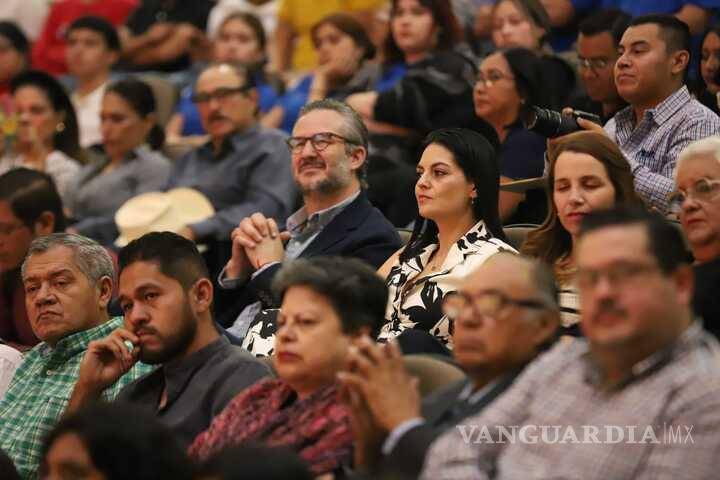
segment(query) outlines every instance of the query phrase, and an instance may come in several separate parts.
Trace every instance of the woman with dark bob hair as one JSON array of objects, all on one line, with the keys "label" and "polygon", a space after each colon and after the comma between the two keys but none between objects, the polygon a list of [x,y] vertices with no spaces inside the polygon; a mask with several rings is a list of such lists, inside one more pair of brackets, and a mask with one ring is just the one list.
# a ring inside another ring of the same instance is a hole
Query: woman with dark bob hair
[{"label": "woman with dark bob hair", "polygon": [[[70,464],[73,472],[84,471],[82,478],[101,478],[107,480],[192,480],[193,468],[174,435],[154,417],[128,405],[114,403],[92,405],[62,418],[44,441],[41,478],[53,479],[66,478]],[[72,478],[80,478],[76,473]]]},{"label": "woman with dark bob hair", "polygon": [[573,251],[583,217],[591,212],[611,208],[618,205],[644,205],[634,190],[632,170],[617,145],[606,136],[597,132],[581,131],[560,138],[548,151],[549,164],[547,189],[548,205],[548,215],[541,226],[529,234],[521,249],[522,253],[543,260],[552,266],[560,289],[559,299],[562,322],[568,333],[576,333],[576,325],[579,319],[579,298],[574,282],[575,267]]},{"label": "woman with dark bob hair", "polygon": [[117,236],[114,218],[115,212],[127,200],[139,194],[162,189],[170,173],[171,163],[159,151],[163,146],[164,132],[156,123],[156,104],[152,89],[145,83],[135,78],[128,78],[111,84],[104,94],[100,113],[104,155],[85,166],[75,180],[67,206],[76,221],[72,228],[75,232],[109,245]]},{"label": "woman with dark bob hair", "polygon": [[21,281],[20,268],[30,244],[36,237],[65,230],[66,224],[62,202],[53,181],[50,176],[44,173],[21,167],[12,170],[0,175],[0,224],[3,225],[0,231],[0,306],[0,339],[19,350],[27,350],[39,342],[30,325],[25,308],[25,292]]},{"label": "woman with dark bob hair", "polygon": [[[498,195],[499,171],[494,149],[482,135],[468,129],[450,128],[431,132],[424,141],[425,148],[418,164],[415,191],[419,212],[409,243],[391,257],[379,270],[389,288],[388,306],[379,340],[384,341],[398,336],[404,353],[419,353],[430,350],[443,353],[452,348],[452,323],[442,312],[443,299],[448,294],[457,290],[464,277],[498,251],[516,251],[506,243],[498,212]],[[431,335],[420,335],[412,330],[425,332]]]},{"label": "woman with dark bob hair", "polygon": [[379,76],[378,66],[369,62],[375,55],[376,49],[361,23],[351,15],[343,13],[337,13],[326,16],[314,25],[311,30],[311,36],[318,59],[318,66],[309,74],[301,78],[295,86],[286,93],[263,121],[265,125],[276,126],[288,132],[292,130],[301,108],[307,103],[326,98],[344,100],[348,95],[372,88]]},{"label": "woman with dark bob hair", "polygon": [[[521,119],[524,110],[531,106],[546,108],[550,106],[545,95],[541,61],[532,51],[522,48],[512,48],[493,53],[485,58],[480,64],[475,84],[473,97],[476,115],[491,125],[497,134],[500,144],[498,155],[501,183],[543,176],[546,138],[523,127]],[[499,213],[504,223],[540,223],[546,215],[544,194],[540,188],[523,193],[501,191],[499,195]]]},{"label": "woman with dark bob hair", "polygon": [[40,71],[31,70],[21,73],[11,80],[11,90],[15,112],[18,116],[18,128],[13,150],[8,152],[0,159],[0,173],[22,166],[48,173],[53,179],[64,202],[68,197],[72,181],[76,176],[80,168],[78,161],[85,160],[80,148],[78,125],[74,109],[70,100],[60,83],[48,74]]}]

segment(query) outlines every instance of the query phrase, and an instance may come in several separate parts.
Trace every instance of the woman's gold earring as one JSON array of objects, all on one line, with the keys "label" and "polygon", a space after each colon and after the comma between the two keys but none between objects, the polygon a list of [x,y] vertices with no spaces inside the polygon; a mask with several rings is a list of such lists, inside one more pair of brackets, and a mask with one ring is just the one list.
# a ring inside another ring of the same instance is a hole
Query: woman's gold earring
[{"label": "woman's gold earring", "polygon": [[56,132],[59,133],[63,132],[65,130],[65,126],[64,122],[59,122],[56,126]]}]

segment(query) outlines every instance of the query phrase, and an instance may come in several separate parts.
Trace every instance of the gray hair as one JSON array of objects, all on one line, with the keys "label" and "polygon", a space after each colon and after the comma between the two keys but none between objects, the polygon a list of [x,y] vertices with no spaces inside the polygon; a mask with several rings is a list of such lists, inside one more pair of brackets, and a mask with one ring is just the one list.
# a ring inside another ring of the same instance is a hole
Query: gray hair
[{"label": "gray hair", "polygon": [[507,252],[500,252],[491,256],[487,261],[495,261],[507,259],[518,263],[520,265],[514,265],[513,269],[521,268],[526,270],[529,275],[529,282],[536,290],[539,296],[549,309],[559,309],[558,302],[558,294],[559,292],[555,277],[551,269],[546,263],[534,258],[529,257]]},{"label": "gray hair", "polygon": [[320,100],[314,101],[302,107],[298,115],[298,119],[311,112],[317,110],[328,110],[333,111],[342,116],[344,121],[341,127],[343,135],[348,141],[345,146],[346,155],[351,155],[353,145],[363,147],[366,153],[366,157],[361,168],[357,171],[357,176],[363,188],[367,188],[368,153],[369,135],[368,130],[361,117],[355,110],[346,103],[330,98],[326,98]]},{"label": "gray hair", "polygon": [[30,257],[36,254],[42,254],[53,248],[63,246],[73,250],[76,265],[92,285],[96,285],[102,277],[108,277],[115,283],[115,271],[113,261],[105,248],[93,240],[80,235],[65,233],[54,233],[49,235],[38,237],[31,242],[26,256],[21,268],[21,275],[25,277],[27,263]]},{"label": "gray hair", "polygon": [[674,173],[674,178],[677,178],[677,174],[683,162],[692,157],[701,156],[712,156],[716,161],[720,162],[720,136],[714,135],[691,143],[681,151],[678,157]]}]

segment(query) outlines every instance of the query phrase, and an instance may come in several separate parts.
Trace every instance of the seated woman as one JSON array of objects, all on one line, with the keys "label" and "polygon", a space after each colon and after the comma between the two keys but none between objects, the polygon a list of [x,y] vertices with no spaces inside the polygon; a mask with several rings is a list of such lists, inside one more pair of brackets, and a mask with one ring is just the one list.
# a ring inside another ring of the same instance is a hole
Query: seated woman
[{"label": "seated woman", "polygon": [[13,78],[11,82],[12,99],[15,111],[18,116],[18,127],[12,150],[6,152],[0,159],[0,173],[22,166],[47,173],[54,179],[63,202],[69,197],[71,184],[81,168],[78,161],[85,160],[80,148],[78,125],[74,109],[68,96],[58,81],[44,72],[31,70],[22,73]]},{"label": "seated woman", "polygon": [[415,179],[413,173],[416,160],[421,150],[421,139],[433,130],[448,127],[478,128],[483,134],[494,135],[491,129],[475,116],[472,106],[472,87],[475,73],[474,60],[459,51],[463,35],[449,0],[392,0],[390,17],[390,32],[384,45],[383,60],[386,66],[404,65],[405,73],[400,80],[391,85],[376,86],[372,91],[354,94],[347,98],[347,103],[360,113],[371,133],[370,142],[373,153],[369,163],[368,182],[370,200],[397,226],[406,226],[417,214],[412,192]]},{"label": "seated woman", "polygon": [[[543,176],[546,137],[525,129],[521,122],[521,113],[524,107],[532,105],[546,107],[543,91],[542,67],[540,61],[533,52],[522,48],[513,48],[494,53],[485,58],[480,65],[474,91],[474,104],[476,114],[491,125],[496,132],[500,143],[498,158],[500,165],[500,182],[504,183],[517,180]],[[499,198],[499,211],[501,219],[505,224],[518,223],[540,223],[546,216],[546,202],[544,192],[540,189],[534,189],[524,193],[500,191]]]},{"label": "seated woman", "polygon": [[378,340],[385,341],[398,336],[404,353],[421,353],[433,347],[434,343],[419,345],[412,344],[415,338],[428,338],[411,334],[402,338],[405,330],[418,330],[428,333],[437,340],[437,352],[445,352],[452,347],[452,324],[442,313],[443,297],[457,289],[463,278],[492,255],[501,251],[516,251],[506,243],[498,213],[498,194],[499,170],[493,147],[482,135],[470,130],[453,128],[434,131],[425,140],[426,147],[417,166],[418,179],[415,188],[419,214],[407,246],[397,252],[378,271],[386,279],[390,295],[383,325]]},{"label": "seated woman", "polygon": [[549,150],[548,185],[547,189],[549,212],[543,224],[529,234],[521,249],[522,253],[542,259],[552,266],[560,289],[559,303],[561,308],[561,320],[566,333],[576,335],[579,318],[579,297],[574,282],[575,266],[573,256],[573,250],[583,217],[596,210],[607,209],[620,204],[643,205],[634,190],[632,173],[628,163],[615,143],[606,136],[597,132],[581,131],[561,137]]},{"label": "seated woman", "polygon": [[342,101],[350,94],[369,89],[379,80],[379,68],[367,61],[375,57],[375,48],[361,23],[349,14],[338,13],[327,16],[314,25],[311,31],[311,35],[318,59],[318,66],[312,73],[301,78],[297,84],[282,97],[263,122],[267,126],[277,127],[287,132],[291,132],[301,108],[307,103],[325,98],[334,98]]},{"label": "seated woman", "polygon": [[[252,76],[258,92],[258,105],[261,115],[267,114],[276,103],[283,88],[282,82],[264,71],[267,60],[266,36],[261,22],[254,14],[238,11],[228,15],[222,21],[212,42],[212,58],[219,63],[237,63],[246,67]],[[185,143],[192,145],[204,143],[207,139],[205,131],[201,124],[199,112],[196,105],[192,100],[194,85],[190,85],[182,90],[176,111],[166,126],[168,144]]]},{"label": "seated woman", "polygon": [[107,245],[118,236],[114,220],[115,211],[128,199],[145,192],[160,190],[165,184],[169,175],[171,166],[170,162],[156,151],[162,147],[164,134],[155,121],[155,99],[151,88],[140,80],[129,78],[110,85],[104,95],[101,108],[101,130],[105,155],[85,166],[75,180],[67,206],[76,221],[71,227],[74,232],[87,236]]},{"label": "seated woman", "polygon": [[[5,101],[10,95],[10,83],[11,79],[29,66],[29,44],[28,40],[23,32],[16,23],[9,21],[0,21],[0,51],[2,51],[3,60],[0,64],[0,109],[6,108]],[[0,113],[6,113],[1,110]]]},{"label": "seated woman", "polygon": [[496,0],[492,12],[492,39],[496,48],[505,49],[517,47],[527,49],[535,52],[542,62],[543,72],[546,79],[545,88],[546,104],[556,109],[566,105],[567,100],[575,88],[577,83],[576,72],[566,61],[559,57],[554,55],[548,41],[548,37],[551,29],[549,16],[540,0]]},{"label": "seated woman", "polygon": [[248,442],[257,442],[272,446],[283,446],[295,450],[308,464],[315,476],[339,471],[353,463],[353,436],[350,426],[349,407],[339,401],[336,374],[345,367],[348,349],[355,338],[375,334],[381,322],[388,291],[374,270],[359,260],[335,257],[315,257],[296,260],[280,272],[273,283],[282,302],[277,323],[275,353],[272,359],[278,378],[262,380],[241,392],[213,421],[208,429],[197,437],[188,450],[193,459],[203,461],[226,448]]},{"label": "seated woman", "polygon": [[47,174],[25,168],[17,168],[0,175],[0,340],[19,350],[27,350],[39,342],[29,323],[25,307],[25,295],[20,273],[20,268],[32,240],[39,236],[65,230],[65,219],[61,200],[54,183]]},{"label": "seated woman", "polygon": [[720,114],[718,94],[720,91],[720,25],[715,25],[706,32],[703,38],[701,46],[700,69],[701,78],[698,81],[699,84],[696,93],[698,100],[717,114]]}]

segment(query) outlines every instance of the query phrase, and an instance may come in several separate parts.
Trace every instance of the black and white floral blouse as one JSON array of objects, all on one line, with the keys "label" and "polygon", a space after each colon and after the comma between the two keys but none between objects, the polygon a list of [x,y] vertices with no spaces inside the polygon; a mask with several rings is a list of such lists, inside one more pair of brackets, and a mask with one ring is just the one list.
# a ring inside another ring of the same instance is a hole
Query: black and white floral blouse
[{"label": "black and white floral blouse", "polygon": [[428,245],[419,254],[408,261],[394,265],[391,269],[386,281],[389,289],[389,299],[385,317],[386,321],[378,337],[378,341],[386,341],[397,336],[407,328],[417,328],[429,332],[448,348],[452,349],[453,324],[442,313],[442,302],[446,295],[457,290],[465,277],[479,267],[483,262],[496,253],[505,252],[517,253],[515,249],[501,240],[493,237],[486,229],[483,221],[480,221],[452,246],[439,270],[418,278],[428,262],[433,252],[438,248],[437,244]]}]

